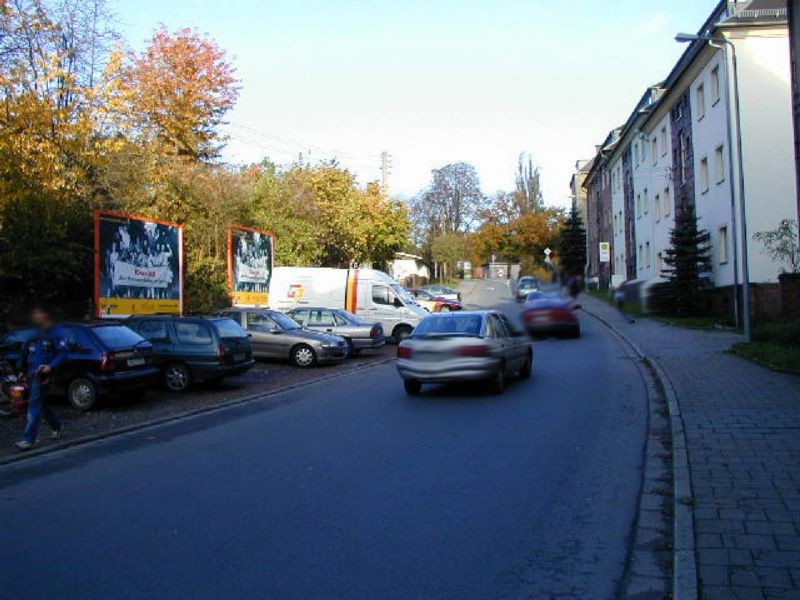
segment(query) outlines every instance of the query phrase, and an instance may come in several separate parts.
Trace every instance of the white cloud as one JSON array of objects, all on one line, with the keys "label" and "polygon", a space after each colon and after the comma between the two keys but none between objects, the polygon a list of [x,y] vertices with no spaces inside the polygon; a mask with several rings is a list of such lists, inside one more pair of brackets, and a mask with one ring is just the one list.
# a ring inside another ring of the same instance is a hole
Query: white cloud
[{"label": "white cloud", "polygon": [[635,33],[640,36],[651,35],[662,31],[668,22],[667,16],[662,13],[657,13],[652,16],[645,19],[635,26]]}]

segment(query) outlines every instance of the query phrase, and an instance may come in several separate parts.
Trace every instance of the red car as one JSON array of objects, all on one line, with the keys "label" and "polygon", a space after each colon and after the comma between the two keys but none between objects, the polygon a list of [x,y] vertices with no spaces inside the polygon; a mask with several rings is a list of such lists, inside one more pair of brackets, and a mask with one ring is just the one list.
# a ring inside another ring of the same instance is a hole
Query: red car
[{"label": "red car", "polygon": [[526,330],[533,337],[555,336],[576,338],[580,338],[580,323],[576,313],[577,306],[570,300],[554,296],[530,297],[526,302],[522,314],[522,320]]},{"label": "red car", "polygon": [[427,310],[432,313],[442,312],[457,311],[462,309],[462,304],[457,301],[448,299],[434,295],[427,291],[422,289],[409,289],[408,291],[416,300],[418,304]]}]

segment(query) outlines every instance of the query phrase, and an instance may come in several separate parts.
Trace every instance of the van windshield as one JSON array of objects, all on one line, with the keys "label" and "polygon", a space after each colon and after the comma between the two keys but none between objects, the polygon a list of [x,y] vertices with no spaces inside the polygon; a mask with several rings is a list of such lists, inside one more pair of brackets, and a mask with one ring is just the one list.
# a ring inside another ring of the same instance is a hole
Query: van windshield
[{"label": "van windshield", "polygon": [[398,284],[391,284],[392,289],[398,297],[402,300],[404,304],[416,304],[416,300],[409,293],[405,288]]}]

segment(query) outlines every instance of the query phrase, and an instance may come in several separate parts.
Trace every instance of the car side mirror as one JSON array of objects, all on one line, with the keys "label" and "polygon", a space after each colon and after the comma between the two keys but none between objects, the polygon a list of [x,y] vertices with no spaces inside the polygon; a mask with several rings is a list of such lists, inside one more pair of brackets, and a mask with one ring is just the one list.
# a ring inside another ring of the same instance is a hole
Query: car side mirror
[{"label": "car side mirror", "polygon": [[398,308],[402,307],[404,306],[402,302],[399,298],[395,297],[393,303],[394,306]]},{"label": "car side mirror", "polygon": [[573,307],[574,310],[577,310],[582,309],[582,305],[580,304],[575,304]]}]

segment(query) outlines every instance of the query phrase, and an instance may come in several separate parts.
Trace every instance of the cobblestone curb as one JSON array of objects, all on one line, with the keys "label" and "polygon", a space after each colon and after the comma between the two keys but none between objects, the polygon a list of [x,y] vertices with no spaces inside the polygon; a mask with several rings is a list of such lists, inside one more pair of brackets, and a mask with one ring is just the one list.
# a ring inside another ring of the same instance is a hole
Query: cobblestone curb
[{"label": "cobblestone curb", "polygon": [[692,489],[684,427],[677,396],[668,376],[656,361],[649,357],[625,334],[604,318],[592,312],[584,306],[584,311],[602,323],[626,344],[651,370],[660,385],[667,400],[672,438],[673,484],[673,599],[678,600],[695,600],[698,596],[698,590],[693,505]]},{"label": "cobblestone curb", "polygon": [[185,420],[249,403],[268,399],[283,393],[307,386],[357,373],[369,369],[391,363],[396,359],[392,357],[370,363],[354,369],[339,373],[335,373],[316,379],[288,385],[279,389],[274,389],[264,393],[258,393],[199,408],[182,413],[162,417],[128,426],[112,429],[105,432],[68,439],[58,444],[49,445],[5,457],[0,460],[0,466],[29,460],[63,450],[92,443],[114,437],[128,434],[171,423]]}]

